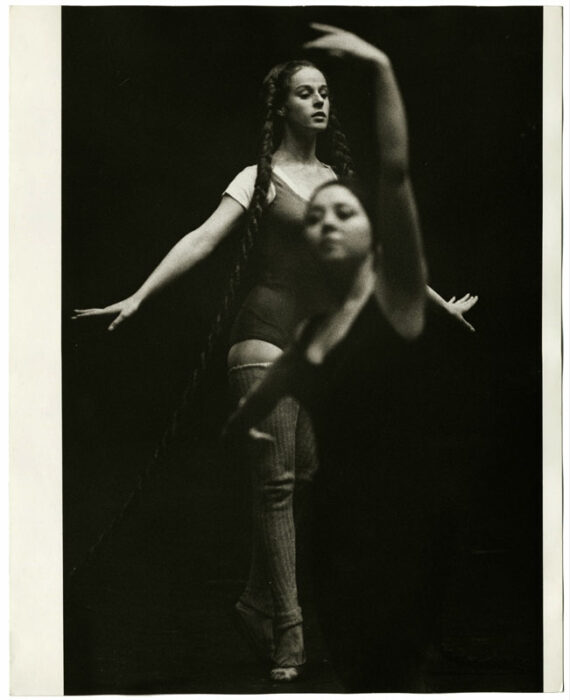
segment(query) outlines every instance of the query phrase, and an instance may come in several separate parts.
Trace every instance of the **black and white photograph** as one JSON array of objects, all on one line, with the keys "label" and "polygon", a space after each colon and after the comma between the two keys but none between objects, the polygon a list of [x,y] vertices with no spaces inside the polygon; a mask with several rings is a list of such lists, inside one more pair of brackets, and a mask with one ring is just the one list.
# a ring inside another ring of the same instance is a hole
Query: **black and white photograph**
[{"label": "black and white photograph", "polygon": [[171,694],[540,692],[544,691],[543,321],[543,6],[62,6],[61,12],[61,433],[63,692],[68,695]]}]

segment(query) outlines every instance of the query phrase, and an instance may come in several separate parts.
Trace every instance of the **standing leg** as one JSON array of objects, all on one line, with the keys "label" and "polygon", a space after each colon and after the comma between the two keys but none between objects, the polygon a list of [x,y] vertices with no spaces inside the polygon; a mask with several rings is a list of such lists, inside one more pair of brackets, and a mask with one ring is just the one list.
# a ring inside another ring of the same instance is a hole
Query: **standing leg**
[{"label": "standing leg", "polygon": [[310,417],[304,408],[300,405],[297,420],[295,444],[295,473],[294,516],[296,535],[296,550],[297,582],[301,597],[310,600],[313,594],[312,576],[314,521],[314,487],[313,480],[318,467],[317,450],[316,441]]},{"label": "standing leg", "polygon": [[[266,616],[273,612],[273,626],[274,644],[272,677],[276,680],[291,680],[298,675],[297,668],[305,662],[302,628],[302,614],[298,601],[295,568],[295,531],[293,519],[293,493],[295,481],[295,432],[299,405],[291,398],[287,397],[280,401],[273,411],[257,427],[268,439],[246,438],[245,452],[252,469],[254,549],[248,583],[239,604]],[[235,367],[230,370],[230,381],[239,396],[243,396],[263,378],[267,366],[261,363]]]}]

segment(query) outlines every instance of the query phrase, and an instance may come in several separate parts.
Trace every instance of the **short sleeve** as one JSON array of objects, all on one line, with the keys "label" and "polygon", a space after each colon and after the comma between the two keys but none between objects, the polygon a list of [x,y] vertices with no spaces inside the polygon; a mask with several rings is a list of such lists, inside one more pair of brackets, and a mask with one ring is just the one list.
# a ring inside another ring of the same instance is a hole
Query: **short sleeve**
[{"label": "short sleeve", "polygon": [[[249,166],[242,170],[230,183],[223,193],[228,195],[238,202],[243,208],[247,210],[253,197],[256,176],[257,174],[257,166]],[[276,195],[275,188],[271,181],[268,192],[267,199],[268,203],[272,202]]]}]

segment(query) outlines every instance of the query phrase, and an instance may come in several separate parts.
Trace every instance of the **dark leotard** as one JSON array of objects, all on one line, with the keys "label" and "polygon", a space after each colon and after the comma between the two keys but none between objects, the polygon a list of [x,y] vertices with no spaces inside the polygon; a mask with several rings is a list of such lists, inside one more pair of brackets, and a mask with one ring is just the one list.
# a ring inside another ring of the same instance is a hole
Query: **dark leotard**
[{"label": "dark leotard", "polygon": [[[250,339],[263,340],[284,349],[291,341],[294,331],[300,321],[318,310],[320,293],[317,288],[321,278],[302,238],[303,223],[307,202],[274,172],[271,177],[275,195],[265,210],[259,234],[259,245],[257,263],[259,271],[256,283],[247,296],[238,314],[231,331],[231,344]],[[336,177],[331,169],[331,179]]]},{"label": "dark leotard", "polygon": [[309,409],[316,434],[320,466],[315,483],[316,537],[315,558],[317,601],[326,638],[337,671],[349,690],[362,692],[383,691],[403,692],[416,690],[420,656],[428,638],[434,610],[434,572],[439,565],[435,545],[439,514],[437,463],[430,456],[433,389],[424,340],[409,342],[398,336],[385,319],[373,297],[368,300],[345,338],[329,353],[321,365],[311,365],[304,357],[304,350],[318,320],[309,323],[298,344],[298,368],[292,392]]}]

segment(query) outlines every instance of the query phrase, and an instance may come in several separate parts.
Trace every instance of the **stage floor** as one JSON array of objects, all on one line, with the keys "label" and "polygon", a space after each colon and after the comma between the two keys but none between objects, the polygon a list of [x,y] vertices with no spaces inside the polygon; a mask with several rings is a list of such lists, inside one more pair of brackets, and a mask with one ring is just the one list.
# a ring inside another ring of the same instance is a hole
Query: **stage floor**
[{"label": "stage floor", "polygon": [[[214,693],[343,692],[323,645],[312,603],[308,556],[300,541],[300,591],[305,617],[308,662],[304,677],[289,685],[273,684],[230,623],[229,612],[245,581],[248,551],[247,482],[231,465],[221,465],[217,456],[205,451],[191,469],[184,466],[184,456],[149,480],[140,500],[104,540],[91,560],[83,564],[65,584],[65,694],[150,693]],[[460,544],[445,593],[440,628],[425,663],[425,692],[494,691],[540,691],[540,677],[535,588],[523,547],[506,548],[483,540],[473,540],[473,530]],[[110,486],[107,469],[96,479],[97,461],[104,456],[93,453],[83,464],[85,483],[82,498],[68,505],[68,522],[83,512],[84,531],[73,540],[74,548],[68,548],[68,562],[77,562],[96,532],[105,530],[134,481],[135,461],[120,469],[120,452],[106,458],[117,462],[114,482]],[[95,503],[107,503],[107,509],[95,510]],[[114,497],[102,498],[111,487]],[[85,506],[91,502],[90,518]]]}]

